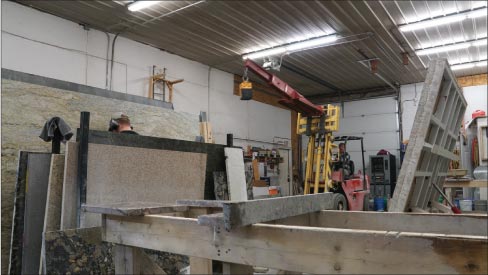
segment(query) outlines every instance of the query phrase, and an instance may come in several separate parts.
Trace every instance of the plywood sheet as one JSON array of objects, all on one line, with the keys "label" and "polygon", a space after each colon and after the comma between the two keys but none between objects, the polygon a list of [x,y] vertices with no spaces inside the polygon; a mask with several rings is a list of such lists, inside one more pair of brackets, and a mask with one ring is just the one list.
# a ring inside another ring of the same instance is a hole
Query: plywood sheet
[{"label": "plywood sheet", "polygon": [[243,201],[247,200],[247,187],[246,183],[244,163],[243,156],[243,152],[241,148],[236,148],[226,147],[224,150],[226,158],[226,163],[227,181],[229,190],[229,194],[230,200],[235,201]]},{"label": "plywood sheet", "polygon": [[[130,147],[96,144],[90,143],[88,153],[87,190],[87,204],[102,204],[124,202],[140,202],[173,203],[179,199],[203,199],[205,186],[206,154]],[[84,226],[96,226],[100,224],[100,215],[88,213],[84,222]]]},{"label": "plywood sheet", "polygon": [[22,274],[35,274],[39,272],[39,267],[41,251],[42,235],[42,230],[44,222],[44,216],[46,204],[46,199],[49,176],[51,159],[51,154],[47,153],[42,154],[38,153],[28,155],[28,173],[24,223],[24,237],[22,261]]},{"label": "plywood sheet", "polygon": [[459,135],[459,131],[467,103],[447,61],[443,59],[431,60],[416,114],[406,153],[398,178],[394,194],[389,207],[389,212],[401,212],[416,209],[422,209],[426,210],[437,201],[439,194],[432,185],[434,184],[441,188],[445,179],[450,161],[459,159],[452,153]]},{"label": "plywood sheet", "polygon": [[64,169],[65,159],[65,155],[59,154],[53,154],[51,160],[51,164],[48,184],[45,216],[44,225],[44,232],[60,230],[61,208],[61,202],[63,186]]},{"label": "plywood sheet", "polygon": [[65,161],[64,170],[64,177],[62,195],[61,224],[61,230],[72,229],[77,228],[77,185],[78,143],[74,142],[68,142],[66,145]]}]

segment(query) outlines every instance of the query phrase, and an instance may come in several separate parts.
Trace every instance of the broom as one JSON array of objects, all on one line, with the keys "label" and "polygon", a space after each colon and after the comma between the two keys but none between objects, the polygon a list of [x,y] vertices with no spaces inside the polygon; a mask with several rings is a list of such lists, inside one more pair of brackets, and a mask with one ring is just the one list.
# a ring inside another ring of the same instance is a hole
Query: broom
[{"label": "broom", "polygon": [[434,187],[441,195],[447,202],[450,206],[454,214],[460,214],[462,213],[460,209],[454,205],[452,203],[442,191],[437,185],[432,182],[432,184]]}]

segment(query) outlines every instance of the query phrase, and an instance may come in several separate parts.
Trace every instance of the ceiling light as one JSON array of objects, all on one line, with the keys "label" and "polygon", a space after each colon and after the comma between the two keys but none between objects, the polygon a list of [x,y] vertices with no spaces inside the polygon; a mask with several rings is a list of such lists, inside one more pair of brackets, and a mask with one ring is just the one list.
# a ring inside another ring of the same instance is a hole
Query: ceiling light
[{"label": "ceiling light", "polygon": [[486,39],[477,40],[472,42],[472,46],[486,46],[487,44],[487,39],[485,38]]},{"label": "ceiling light", "polygon": [[451,70],[459,70],[472,68],[477,67],[483,67],[487,66],[487,60],[481,60],[483,61],[478,61],[467,63],[453,65],[451,66]]},{"label": "ceiling light", "polygon": [[335,35],[329,35],[322,37],[314,38],[302,41],[299,41],[284,45],[272,48],[266,49],[261,50],[244,55],[243,58],[244,60],[249,59],[255,59],[275,55],[287,53],[287,54],[303,50],[325,46],[334,42],[339,38]]},{"label": "ceiling light", "polygon": [[128,9],[131,11],[138,11],[154,5],[162,1],[135,1],[128,5]]},{"label": "ceiling light", "polygon": [[300,42],[296,42],[285,46],[288,53],[289,52],[293,52],[305,49],[308,49],[328,44],[335,42],[338,38],[336,35],[330,35],[328,36],[311,39],[304,41]]},{"label": "ceiling light", "polygon": [[416,50],[416,54],[420,56],[425,55],[456,50],[464,49],[468,48],[472,46],[479,46],[486,45],[487,43],[487,39],[485,38],[483,39],[473,41],[465,42],[464,42],[453,44],[442,46],[438,46],[424,49],[420,50]]},{"label": "ceiling light", "polygon": [[445,16],[437,18],[420,21],[413,23],[399,26],[399,30],[403,32],[411,31],[426,28],[447,24],[462,21],[468,18],[475,18],[485,16],[487,16],[487,8],[482,8],[480,9],[458,13]]},{"label": "ceiling light", "polygon": [[487,67],[488,65],[488,60],[483,60],[485,61],[481,61],[475,64],[476,67]]}]

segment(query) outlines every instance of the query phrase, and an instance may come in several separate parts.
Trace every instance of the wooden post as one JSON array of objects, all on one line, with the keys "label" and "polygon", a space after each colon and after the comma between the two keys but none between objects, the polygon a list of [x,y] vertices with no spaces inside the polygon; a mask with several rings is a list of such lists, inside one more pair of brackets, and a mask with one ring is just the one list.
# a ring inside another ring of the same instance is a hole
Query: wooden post
[{"label": "wooden post", "polygon": [[151,260],[141,248],[139,248],[121,245],[116,245],[114,248],[113,261],[114,259],[115,274],[166,274],[163,269]]},{"label": "wooden post", "polygon": [[137,248],[121,245],[116,245],[114,248],[114,255],[113,253],[114,260],[115,274],[141,274],[140,256],[141,250]]},{"label": "wooden post", "polygon": [[224,262],[223,265],[223,274],[253,274],[253,267],[251,266],[239,264],[232,263],[228,263]]},{"label": "wooden post", "polygon": [[212,260],[204,258],[196,257],[189,257],[190,263],[190,274],[213,274],[212,267]]}]

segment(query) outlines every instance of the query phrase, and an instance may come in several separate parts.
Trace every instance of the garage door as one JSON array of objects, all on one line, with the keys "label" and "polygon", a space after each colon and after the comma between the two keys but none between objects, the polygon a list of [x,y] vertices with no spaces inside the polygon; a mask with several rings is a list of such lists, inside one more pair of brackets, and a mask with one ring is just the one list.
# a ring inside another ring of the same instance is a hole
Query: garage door
[{"label": "garage door", "polygon": [[[342,135],[355,136],[362,136],[364,139],[366,169],[369,169],[369,155],[375,155],[382,149],[386,150],[397,157],[397,165],[398,163],[400,149],[399,146],[399,129],[397,117],[397,100],[393,97],[386,98],[382,98],[365,100],[348,102],[344,102],[344,117],[341,116],[340,121],[339,132],[334,135],[338,136]],[[347,150],[355,163],[357,169],[362,169],[361,164],[360,143],[353,141],[348,143]]]}]

